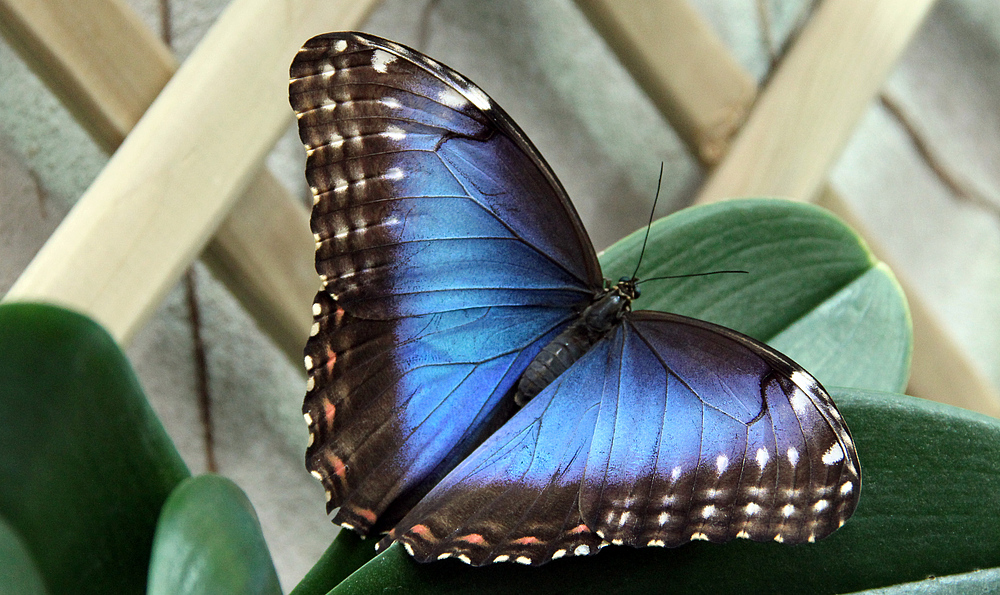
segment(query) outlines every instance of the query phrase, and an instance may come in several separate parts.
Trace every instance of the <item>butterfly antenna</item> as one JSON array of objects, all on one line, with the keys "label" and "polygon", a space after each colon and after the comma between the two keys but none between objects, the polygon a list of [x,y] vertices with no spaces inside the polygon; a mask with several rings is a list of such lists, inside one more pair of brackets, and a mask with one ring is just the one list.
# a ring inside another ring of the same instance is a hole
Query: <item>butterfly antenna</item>
[{"label": "butterfly antenna", "polygon": [[654,201],[650,214],[642,247],[635,271],[631,277],[631,278],[635,280],[641,263],[648,240],[657,202],[661,188],[664,166],[664,162],[661,161],[660,169]]},{"label": "butterfly antenna", "polygon": [[749,271],[741,270],[721,270],[719,271],[714,271],[699,273],[673,275],[649,278],[646,278],[636,282],[636,285],[650,281],[657,280],[696,277],[720,274],[749,274]]}]

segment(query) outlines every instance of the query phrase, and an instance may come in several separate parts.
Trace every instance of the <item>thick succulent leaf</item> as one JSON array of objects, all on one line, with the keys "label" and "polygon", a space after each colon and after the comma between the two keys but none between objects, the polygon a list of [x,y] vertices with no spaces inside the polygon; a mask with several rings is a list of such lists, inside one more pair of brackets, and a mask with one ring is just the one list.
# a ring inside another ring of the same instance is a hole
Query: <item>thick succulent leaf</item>
[{"label": "thick succulent leaf", "polygon": [[[745,270],[749,274],[731,274],[650,281],[641,285],[642,296],[635,304],[635,308],[674,312],[728,326],[774,346],[805,367],[826,386],[846,386],[875,390],[902,391],[908,378],[912,337],[909,314],[901,289],[889,269],[874,258],[861,239],[841,221],[820,207],[776,199],[750,199],[729,201],[684,210],[654,223],[638,275],[643,278],[726,270]],[[643,228],[609,248],[600,258],[606,277],[613,279],[633,275],[645,232]]]},{"label": "thick succulent leaf", "polygon": [[378,538],[361,539],[355,532],[347,530],[341,530],[331,544],[314,566],[292,591],[289,595],[324,595],[352,573],[375,556],[374,546]]},{"label": "thick succulent leaf", "polygon": [[146,400],[126,357],[105,330],[85,316],[52,306],[10,303],[0,306],[0,513],[24,539],[51,593],[141,593],[145,590],[148,559],[159,509],[175,485],[190,474]]},{"label": "thick succulent leaf", "polygon": [[676,549],[609,547],[596,557],[561,560],[536,569],[503,564],[477,569],[450,561],[418,565],[395,545],[343,581],[332,593],[374,593],[394,590],[410,593],[504,593],[516,589],[520,594],[563,592],[586,593],[632,593],[665,592],[704,593],[712,595],[785,592],[840,593],[879,587],[1000,566],[1000,421],[964,410],[907,396],[843,389],[833,393],[854,435],[865,474],[858,510],[843,528],[819,543],[796,546],[739,542],[720,545],[697,542]]},{"label": "thick succulent leaf", "polygon": [[232,481],[217,475],[203,475],[185,480],[171,494],[164,505],[156,530],[149,570],[148,594],[153,595],[185,595],[226,593],[255,594],[281,594],[280,585],[255,512],[244,492]]},{"label": "thick succulent leaf", "polygon": [[21,536],[0,516],[0,591],[6,595],[47,595],[47,591],[42,578]]},{"label": "thick succulent leaf", "polygon": [[954,575],[939,577],[932,577],[924,580],[901,584],[887,587],[856,592],[850,595],[990,595],[1000,591],[1000,568],[993,568]]}]

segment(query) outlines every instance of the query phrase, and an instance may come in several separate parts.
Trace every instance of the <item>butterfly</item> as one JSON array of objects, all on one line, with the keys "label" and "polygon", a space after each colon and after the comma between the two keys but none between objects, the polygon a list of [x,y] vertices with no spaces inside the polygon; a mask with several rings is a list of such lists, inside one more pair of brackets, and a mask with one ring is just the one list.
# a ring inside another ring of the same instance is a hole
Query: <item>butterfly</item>
[{"label": "butterfly", "polygon": [[399,542],[418,562],[452,558],[474,565],[509,561],[536,566],[564,556],[593,554],[609,544],[675,547],[693,540],[724,542],[735,538],[792,543],[810,542],[835,532],[855,510],[861,488],[860,466],[852,437],[833,401],[816,379],[783,354],[734,330],[675,314],[630,310],[639,288],[634,277],[606,283],[589,238],[564,188],[524,133],[490,97],[462,75],[411,48],[368,34],[342,32],[314,37],[299,51],[291,66],[290,99],[307,156],[306,175],[314,200],[311,220],[322,287],[313,304],[314,321],[304,354],[308,378],[303,411],[309,430],[306,466],[326,489],[328,513],[338,509],[333,521],[362,535],[388,531],[377,546]]}]

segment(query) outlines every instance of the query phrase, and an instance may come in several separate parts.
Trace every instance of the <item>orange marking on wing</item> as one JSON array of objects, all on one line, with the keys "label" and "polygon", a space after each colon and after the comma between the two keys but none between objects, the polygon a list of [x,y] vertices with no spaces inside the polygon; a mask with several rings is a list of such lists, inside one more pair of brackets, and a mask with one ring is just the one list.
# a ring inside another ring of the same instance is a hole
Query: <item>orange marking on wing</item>
[{"label": "orange marking on wing", "polygon": [[342,319],[345,312],[338,304],[336,311],[334,313],[334,321],[336,325],[339,325]]},{"label": "orange marking on wing", "polygon": [[527,536],[518,539],[511,542],[512,544],[521,545],[531,545],[535,544],[540,543],[540,540],[533,536]]},{"label": "orange marking on wing", "polygon": [[411,533],[425,540],[431,541],[435,539],[435,537],[427,526],[422,524],[418,524],[413,526],[408,532]]},{"label": "orange marking on wing", "polygon": [[369,523],[369,524],[374,523],[377,518],[377,516],[372,510],[368,509],[354,509],[354,512],[360,517]]},{"label": "orange marking on wing", "polygon": [[570,534],[589,533],[590,531],[588,527],[584,524],[581,524],[576,527],[568,531],[567,533]]},{"label": "orange marking on wing", "polygon": [[335,475],[342,480],[346,480],[346,467],[341,459],[332,453],[327,453],[326,458]]},{"label": "orange marking on wing", "polygon": [[332,371],[337,359],[337,354],[327,345],[327,360],[325,364],[325,367],[328,373],[332,374]]},{"label": "orange marking on wing", "polygon": [[332,428],[334,419],[336,414],[336,407],[332,403],[327,400],[324,400],[324,413],[326,425],[328,429]]},{"label": "orange marking on wing", "polygon": [[465,541],[471,544],[478,545],[482,545],[486,543],[482,535],[474,533],[472,534],[466,535],[458,538],[459,541]]}]

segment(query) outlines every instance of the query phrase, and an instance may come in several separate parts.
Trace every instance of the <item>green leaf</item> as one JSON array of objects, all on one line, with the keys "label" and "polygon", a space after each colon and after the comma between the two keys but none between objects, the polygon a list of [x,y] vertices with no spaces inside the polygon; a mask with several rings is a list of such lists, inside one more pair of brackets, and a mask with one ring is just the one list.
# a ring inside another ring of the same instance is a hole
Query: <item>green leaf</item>
[{"label": "green leaf", "polygon": [[5,595],[46,595],[47,591],[43,581],[23,540],[4,518],[0,517],[0,591]]},{"label": "green leaf", "polygon": [[[635,304],[635,308],[675,312],[730,327],[774,346],[804,366],[826,386],[843,386],[892,391],[904,390],[908,376],[912,335],[905,297],[888,268],[878,262],[855,233],[827,211],[811,205],[775,199],[748,199],[723,202],[684,210],[654,223],[639,272],[639,279],[722,270],[746,270],[748,274],[730,274],[652,281],[641,284],[642,296]],[[633,275],[645,232],[639,230],[610,247],[600,258],[607,278],[614,279]]]},{"label": "green leaf", "polygon": [[185,595],[226,593],[259,594],[281,593],[280,585],[255,512],[244,492],[232,481],[218,475],[203,475],[185,480],[173,492],[165,503],[156,530],[149,570],[149,595]]},{"label": "green leaf", "polygon": [[843,389],[834,395],[853,432],[863,468],[862,498],[856,513],[844,527],[820,543],[796,546],[738,541],[725,544],[693,543],[674,549],[609,547],[596,556],[561,560],[536,568],[502,564],[476,569],[451,560],[419,565],[394,545],[342,582],[332,593],[374,593],[395,590],[408,593],[506,593],[515,588],[520,595],[559,592],[588,593],[636,593],[659,592],[704,593],[713,595],[781,592],[836,593],[884,586],[1000,565],[1000,420],[908,396]]},{"label": "green leaf", "polygon": [[920,581],[913,582],[882,588],[856,592],[851,595],[989,595],[1000,592],[1000,568],[994,568],[955,575],[940,577],[933,577]]},{"label": "green leaf", "polygon": [[289,595],[324,595],[343,580],[375,556],[374,545],[378,539],[363,539],[354,532],[349,530],[341,530],[329,547],[309,572]]},{"label": "green leaf", "polygon": [[0,513],[24,539],[51,593],[142,593],[145,589],[148,559],[159,510],[173,487],[189,473],[148,403],[126,358],[112,338],[96,323],[77,313],[46,305],[7,303],[0,307]]}]

